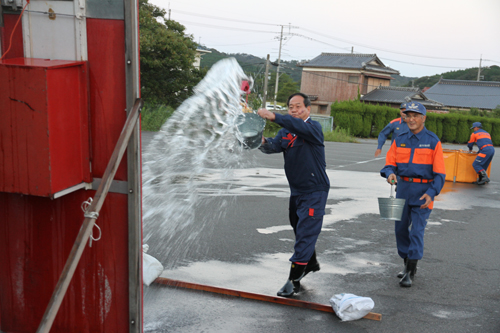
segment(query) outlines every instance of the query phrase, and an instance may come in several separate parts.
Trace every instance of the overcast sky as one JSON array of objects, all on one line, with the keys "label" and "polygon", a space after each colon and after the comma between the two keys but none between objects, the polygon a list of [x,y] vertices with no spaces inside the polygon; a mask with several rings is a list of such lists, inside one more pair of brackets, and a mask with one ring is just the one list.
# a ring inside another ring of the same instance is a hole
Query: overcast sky
[{"label": "overcast sky", "polygon": [[148,0],[153,4],[170,11],[171,18],[185,25],[187,33],[193,35],[195,41],[209,48],[213,48],[226,53],[245,53],[264,58],[270,53],[271,60],[277,60],[279,51],[281,26],[284,25],[281,58],[287,60],[310,60],[323,52],[338,53],[350,53],[353,47],[354,53],[376,54],[385,65],[397,70],[404,76],[419,77],[479,66],[479,61],[482,56],[482,67],[500,64],[500,0],[422,0],[418,1],[400,0],[310,0],[306,1],[290,0],[255,0],[251,1],[231,0]]}]

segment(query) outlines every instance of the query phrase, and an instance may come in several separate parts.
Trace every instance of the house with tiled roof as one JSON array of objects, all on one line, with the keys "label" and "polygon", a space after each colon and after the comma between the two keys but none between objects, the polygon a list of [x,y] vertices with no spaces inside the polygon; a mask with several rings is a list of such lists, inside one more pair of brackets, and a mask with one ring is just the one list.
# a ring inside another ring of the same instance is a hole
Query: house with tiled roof
[{"label": "house with tiled roof", "polygon": [[329,114],[330,105],[336,101],[350,100],[358,98],[358,94],[364,95],[380,86],[389,86],[392,79],[391,75],[399,75],[398,71],[384,65],[382,61],[374,54],[334,53],[324,53],[311,60],[297,65],[302,68],[301,91],[311,97],[312,103],[311,112],[319,114]]},{"label": "house with tiled roof", "polygon": [[443,104],[447,108],[461,110],[469,110],[473,108],[490,111],[500,105],[500,82],[490,81],[450,80],[441,78],[440,81],[430,88],[425,93],[426,96]]},{"label": "house with tiled roof", "polygon": [[443,104],[428,98],[419,88],[413,87],[400,87],[380,86],[365,95],[361,96],[360,101],[371,104],[387,105],[398,109],[402,102],[403,103],[412,101],[414,102],[418,102],[425,106],[428,111],[440,113],[448,112],[443,110]]}]

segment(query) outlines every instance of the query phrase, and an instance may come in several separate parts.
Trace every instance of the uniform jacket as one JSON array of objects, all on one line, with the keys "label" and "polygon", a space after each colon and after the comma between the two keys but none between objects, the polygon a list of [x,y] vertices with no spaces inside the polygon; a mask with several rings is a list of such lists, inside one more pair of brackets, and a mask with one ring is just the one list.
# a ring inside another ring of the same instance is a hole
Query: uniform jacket
[{"label": "uniform jacket", "polygon": [[418,134],[414,134],[409,130],[399,135],[393,142],[386,156],[386,165],[381,171],[381,176],[386,178],[393,173],[400,177],[417,178],[428,180],[433,180],[430,184],[425,193],[429,195],[433,200],[435,196],[439,194],[445,182],[445,169],[441,143],[438,137],[424,127]]},{"label": "uniform jacket", "polygon": [[403,121],[401,117],[393,120],[379,133],[378,140],[378,145],[377,149],[382,149],[382,147],[390,134],[393,133],[391,143],[393,142],[396,137],[400,134],[409,130],[407,124]]},{"label": "uniform jacket", "polygon": [[469,139],[468,146],[471,151],[475,143],[476,143],[480,150],[484,148],[485,147],[493,146],[490,134],[484,130],[483,129],[479,129],[471,134],[470,141]]},{"label": "uniform jacket", "polygon": [[297,195],[306,194],[318,191],[328,191],[330,187],[329,179],[326,173],[326,167],[324,145],[324,138],[321,125],[317,122],[310,119],[310,118],[305,121],[299,118],[294,118],[289,115],[275,114],[275,122],[283,127],[278,133],[275,138],[267,138],[265,143],[258,149],[267,154],[283,152],[285,173],[289,183],[292,196]]}]

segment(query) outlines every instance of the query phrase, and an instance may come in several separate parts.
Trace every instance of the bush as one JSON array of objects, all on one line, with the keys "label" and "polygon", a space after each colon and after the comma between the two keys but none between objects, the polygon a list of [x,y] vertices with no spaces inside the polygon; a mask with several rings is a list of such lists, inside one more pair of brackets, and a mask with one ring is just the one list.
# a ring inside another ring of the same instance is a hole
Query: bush
[{"label": "bush", "polygon": [[331,114],[334,118],[335,126],[341,128],[348,129],[352,135],[366,137],[372,136],[377,137],[382,129],[386,126],[388,122],[399,116],[399,110],[386,106],[366,104],[356,100],[350,101],[335,102],[331,107]]},{"label": "bush", "polygon": [[358,143],[357,139],[349,134],[349,131],[341,128],[337,128],[332,131],[326,132],[324,134],[324,139],[325,141],[338,142],[345,142]]},{"label": "bush", "polygon": [[468,119],[465,117],[461,117],[463,118],[459,118],[456,131],[456,137],[455,141],[458,143],[467,143],[470,137],[470,127]]},{"label": "bush", "polygon": [[366,138],[370,137],[372,126],[373,115],[368,112],[365,112],[363,118],[362,117],[363,124],[361,129],[360,136]]},{"label": "bush", "polygon": [[[347,129],[351,135],[365,137],[377,137],[382,129],[391,121],[400,117],[399,110],[395,108],[384,105],[376,105],[366,104],[356,100],[350,101],[335,102],[331,107],[331,114],[334,118],[336,128]],[[470,128],[473,122],[480,121],[483,125],[483,129],[492,135],[492,141],[496,145],[500,144],[500,128],[495,127],[499,125],[500,119],[495,119],[496,115],[500,116],[500,106],[493,112],[484,112],[473,108],[471,111],[453,110],[448,114],[444,114],[428,113],[425,125],[427,129],[436,134],[441,141],[451,143],[453,142],[464,143],[468,141],[471,133]]]},{"label": "bush", "polygon": [[482,129],[491,134],[492,130],[492,124],[491,120],[481,119],[479,120],[474,120],[476,121],[480,121],[482,125]]},{"label": "bush", "polygon": [[346,112],[339,112],[335,114],[334,120],[335,128],[340,128],[349,131],[352,135],[356,136],[360,135],[363,125],[363,119],[359,113],[352,113],[350,114]]},{"label": "bush", "polygon": [[429,113],[428,112],[425,123],[425,127],[430,131],[434,133],[438,132],[437,131],[436,119],[435,114]]},{"label": "bush", "polygon": [[452,115],[454,114],[449,114],[448,116],[443,119],[443,141],[445,142],[449,142],[451,143],[455,141],[456,137],[457,128],[458,120],[458,116]]},{"label": "bush", "polygon": [[498,119],[492,119],[491,122],[492,127],[491,130],[490,134],[492,139],[493,145],[496,146],[500,145],[500,120]]},{"label": "bush", "polygon": [[358,113],[359,114],[351,114],[350,117],[350,126],[349,130],[352,135],[357,136],[359,136],[361,134],[363,127],[363,119],[362,115]]},{"label": "bush", "polygon": [[378,136],[383,129],[387,124],[389,122],[386,122],[387,107],[385,107],[377,105],[374,109],[375,115],[373,118],[373,130],[371,134],[374,137],[378,137]]},{"label": "bush", "polygon": [[342,113],[336,113],[335,117],[334,118],[334,123],[336,128],[341,128],[346,130],[350,130],[350,119],[349,114],[348,114],[344,112]]},{"label": "bush", "polygon": [[165,122],[173,113],[175,111],[172,107],[164,105],[158,104],[154,104],[146,102],[143,107],[141,111],[141,129],[144,131],[159,131],[161,127]]},{"label": "bush", "polygon": [[438,137],[441,140],[443,136],[443,123],[442,118],[444,117],[440,117],[438,116],[436,120],[436,131],[435,133]]}]

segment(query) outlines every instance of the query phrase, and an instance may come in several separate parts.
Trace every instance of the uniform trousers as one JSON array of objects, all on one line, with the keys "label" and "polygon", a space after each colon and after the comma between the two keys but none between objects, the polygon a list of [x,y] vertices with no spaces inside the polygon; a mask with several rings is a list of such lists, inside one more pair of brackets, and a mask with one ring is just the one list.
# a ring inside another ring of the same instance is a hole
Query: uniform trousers
[{"label": "uniform trousers", "polygon": [[483,169],[487,172],[488,167],[491,162],[495,152],[494,148],[490,146],[480,149],[477,156],[472,165],[477,174],[478,173]]},{"label": "uniform trousers", "polygon": [[293,262],[307,263],[313,255],[318,237],[321,231],[328,193],[327,191],[320,191],[302,195],[291,196],[289,202],[289,219],[295,235],[294,253],[290,259]]},{"label": "uniform trousers", "polygon": [[[395,221],[395,231],[398,254],[403,258],[419,260],[423,258],[424,244],[424,234],[426,225],[432,209],[428,208],[421,209],[420,206],[425,203],[425,200],[418,200],[426,191],[430,186],[430,184],[416,183],[408,182],[400,180],[397,185],[396,197],[405,199],[405,204],[401,221]],[[433,201],[429,207],[433,207]]]}]

